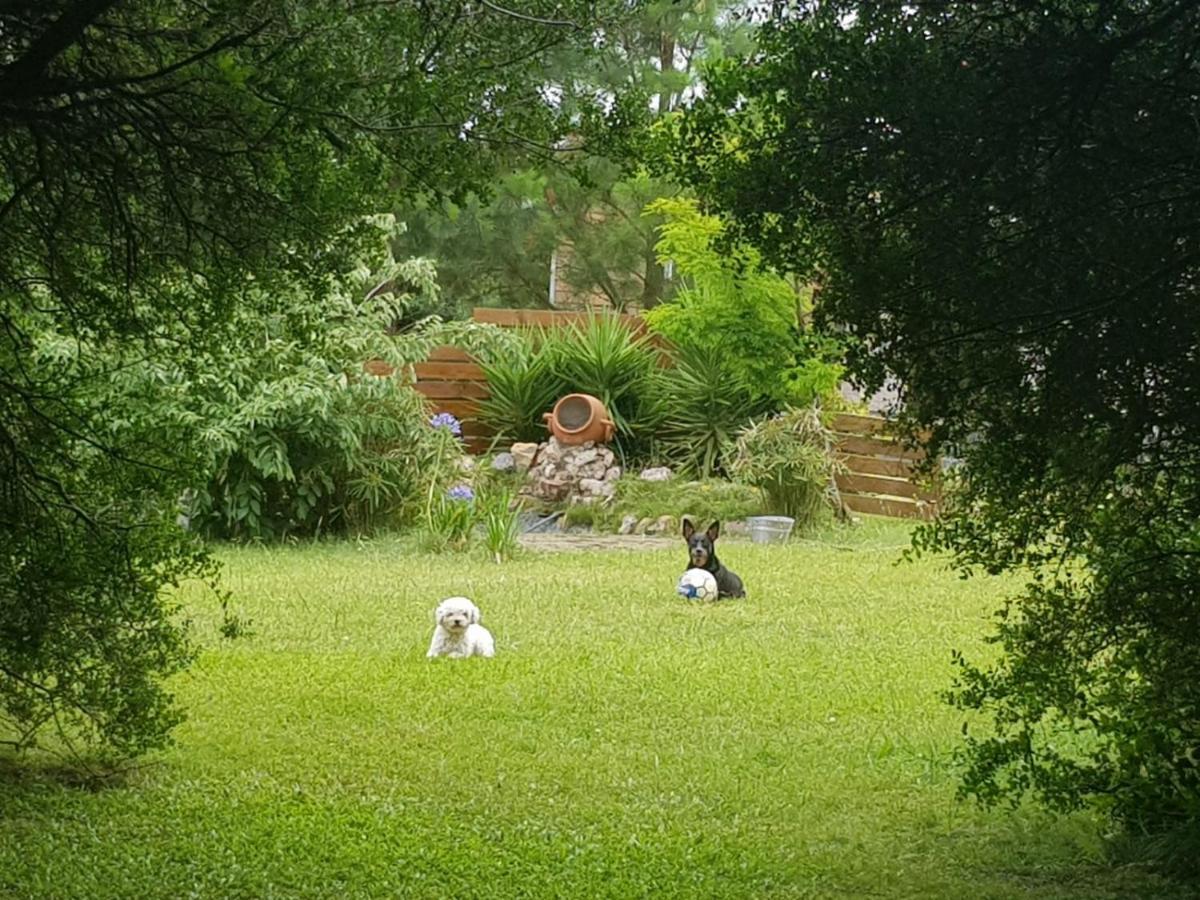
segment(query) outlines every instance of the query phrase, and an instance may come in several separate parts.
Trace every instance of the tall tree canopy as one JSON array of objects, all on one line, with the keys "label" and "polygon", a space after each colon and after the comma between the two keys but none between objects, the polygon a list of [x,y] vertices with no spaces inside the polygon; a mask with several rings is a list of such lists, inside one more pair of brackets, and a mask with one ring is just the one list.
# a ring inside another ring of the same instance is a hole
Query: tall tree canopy
[{"label": "tall tree canopy", "polygon": [[644,207],[657,198],[676,195],[682,190],[674,179],[653,176],[630,164],[631,147],[654,121],[673,116],[694,93],[702,63],[752,46],[752,29],[729,12],[739,4],[725,0],[647,0],[596,29],[594,48],[564,47],[555,52],[545,73],[563,113],[586,123],[607,109],[607,118],[623,126],[603,134],[575,135],[554,153],[535,159],[499,177],[485,196],[468,197],[464,203],[424,202],[398,212],[410,230],[399,242],[403,252],[433,256],[443,274],[446,300],[463,308],[482,303],[546,305],[552,266],[559,303],[597,298],[619,307],[629,303],[651,308],[669,293],[670,284],[654,251],[660,219],[641,215]]},{"label": "tall tree canopy", "polygon": [[931,430],[930,451],[966,460],[953,509],[917,542],[950,550],[965,569],[1030,572],[1028,588],[1000,613],[996,636],[1004,652],[994,664],[960,660],[956,702],[991,713],[993,727],[971,732],[966,787],[987,800],[1031,789],[1057,806],[1095,798],[1123,816],[1163,826],[1200,819],[1200,282],[1200,6],[1189,0],[1110,2],[1099,0],[871,3],[824,0],[819,3],[759,4],[768,19],[757,56],[724,64],[707,82],[708,95],[678,131],[678,170],[780,265],[816,272],[822,281],[819,313],[857,338],[854,367],[869,382],[899,376],[908,423]]},{"label": "tall tree canopy", "polygon": [[498,164],[533,147],[550,147],[562,135],[562,112],[546,99],[539,63],[551,50],[592,47],[594,29],[629,6],[624,1],[347,0],[16,0],[0,5],[0,547],[0,741],[27,746],[48,726],[124,753],[160,745],[177,717],[161,680],[187,662],[191,652],[165,589],[185,577],[211,575],[211,565],[175,522],[178,496],[198,479],[193,436],[200,423],[156,415],[154,382],[126,378],[148,358],[169,352],[181,366],[203,358],[205,346],[221,341],[226,310],[271,294],[272,284],[321,279],[345,264],[363,213],[388,209],[395,194],[428,190],[456,196],[484,183]]}]

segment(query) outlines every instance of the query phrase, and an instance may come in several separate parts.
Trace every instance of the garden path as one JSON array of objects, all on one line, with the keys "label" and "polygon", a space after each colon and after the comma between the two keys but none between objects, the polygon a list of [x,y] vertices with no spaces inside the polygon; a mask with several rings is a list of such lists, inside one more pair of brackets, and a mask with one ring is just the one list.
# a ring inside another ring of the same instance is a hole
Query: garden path
[{"label": "garden path", "polygon": [[531,550],[548,552],[590,550],[663,550],[681,545],[681,541],[676,537],[644,535],[627,535],[597,534],[588,532],[576,533],[563,533],[529,533],[521,535],[519,539],[522,546]]}]

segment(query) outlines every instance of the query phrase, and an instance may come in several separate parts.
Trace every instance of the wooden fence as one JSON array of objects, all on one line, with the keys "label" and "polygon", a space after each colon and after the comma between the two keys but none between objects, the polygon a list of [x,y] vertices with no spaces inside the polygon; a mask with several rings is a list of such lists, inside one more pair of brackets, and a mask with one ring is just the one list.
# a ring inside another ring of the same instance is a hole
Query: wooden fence
[{"label": "wooden fence", "polygon": [[[837,435],[837,450],[848,471],[836,479],[846,506],[854,512],[893,517],[928,518],[936,513],[937,494],[913,481],[914,464],[921,459],[921,451],[908,448],[888,433],[888,421],[877,416],[837,415],[832,426]],[[478,454],[489,447],[493,434],[475,418],[481,401],[489,395],[482,370],[464,351],[445,346],[434,351],[427,361],[414,366],[415,388],[431,400],[435,412],[448,412],[462,421],[465,440],[470,451]],[[553,327],[584,320],[591,313],[538,310],[475,309],[473,319],[505,327]],[[641,331],[645,324],[636,317],[626,316],[631,327]]]},{"label": "wooden fence", "polygon": [[838,488],[847,507],[856,512],[893,517],[914,518],[931,518],[936,514],[938,498],[935,490],[920,484],[914,479],[914,467],[924,457],[921,450],[908,447],[889,433],[889,424],[886,419],[875,416],[840,414],[834,417],[833,429],[837,435],[837,452],[847,471],[837,476]]}]

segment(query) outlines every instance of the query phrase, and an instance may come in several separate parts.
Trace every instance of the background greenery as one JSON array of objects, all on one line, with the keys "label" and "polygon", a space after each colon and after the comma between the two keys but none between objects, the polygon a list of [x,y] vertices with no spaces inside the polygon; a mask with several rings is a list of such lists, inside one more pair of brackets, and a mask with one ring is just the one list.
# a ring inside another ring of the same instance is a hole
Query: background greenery
[{"label": "background greenery", "polygon": [[[611,503],[570,506],[563,517],[568,524],[588,525],[599,531],[615,532],[627,516],[655,519],[665,515],[674,517],[678,523],[686,514],[706,524],[712,521],[733,522],[767,510],[763,495],[756,488],[722,479],[687,480],[683,477],[674,477],[665,481],[645,481],[635,477],[618,480]],[[668,535],[674,537],[679,532],[676,528]]]},{"label": "background greenery", "polygon": [[[548,101],[538,60],[555,48],[587,54],[592,31],[572,26],[575,18],[601,25],[626,4],[531,1],[519,16],[494,3],[467,11],[461,4],[332,4],[310,0],[213,0],[199,5],[146,0],[86,2],[16,0],[0,8],[0,546],[0,720],[24,744],[48,733],[127,754],[164,743],[179,716],[161,682],[187,662],[186,634],[165,592],[182,579],[214,576],[200,549],[176,524],[180,496],[208,479],[201,431],[218,423],[180,415],[178,386],[241,375],[280,382],[284,372],[250,348],[255,336],[269,339],[278,299],[323,294],[375,232],[364,217],[422,192],[461,196],[510,163],[518,147],[552,145],[570,125]],[[283,473],[277,440],[256,447],[248,424],[227,449],[243,457],[232,480]],[[307,391],[308,409],[269,409],[275,425],[296,435],[309,427],[302,417],[332,393],[324,388]],[[373,426],[350,434],[343,426],[323,430],[321,454],[390,436]],[[253,513],[252,496],[233,491],[213,505],[236,515]],[[233,373],[205,368],[230,345],[247,353]],[[242,384],[219,411],[225,415],[266,386]],[[374,488],[359,478],[360,504]]]}]

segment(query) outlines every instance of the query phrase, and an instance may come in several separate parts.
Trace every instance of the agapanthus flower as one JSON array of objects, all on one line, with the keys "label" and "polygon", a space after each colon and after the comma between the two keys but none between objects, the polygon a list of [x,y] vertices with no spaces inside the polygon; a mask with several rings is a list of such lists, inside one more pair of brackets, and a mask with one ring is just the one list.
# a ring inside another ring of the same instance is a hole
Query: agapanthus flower
[{"label": "agapanthus flower", "polygon": [[430,425],[434,428],[442,428],[447,430],[456,437],[461,436],[462,432],[461,424],[459,420],[451,414],[443,412],[435,415],[430,419]]},{"label": "agapanthus flower", "polygon": [[447,492],[447,497],[452,500],[467,502],[473,501],[475,496],[473,490],[467,485],[461,484],[450,488]]}]

